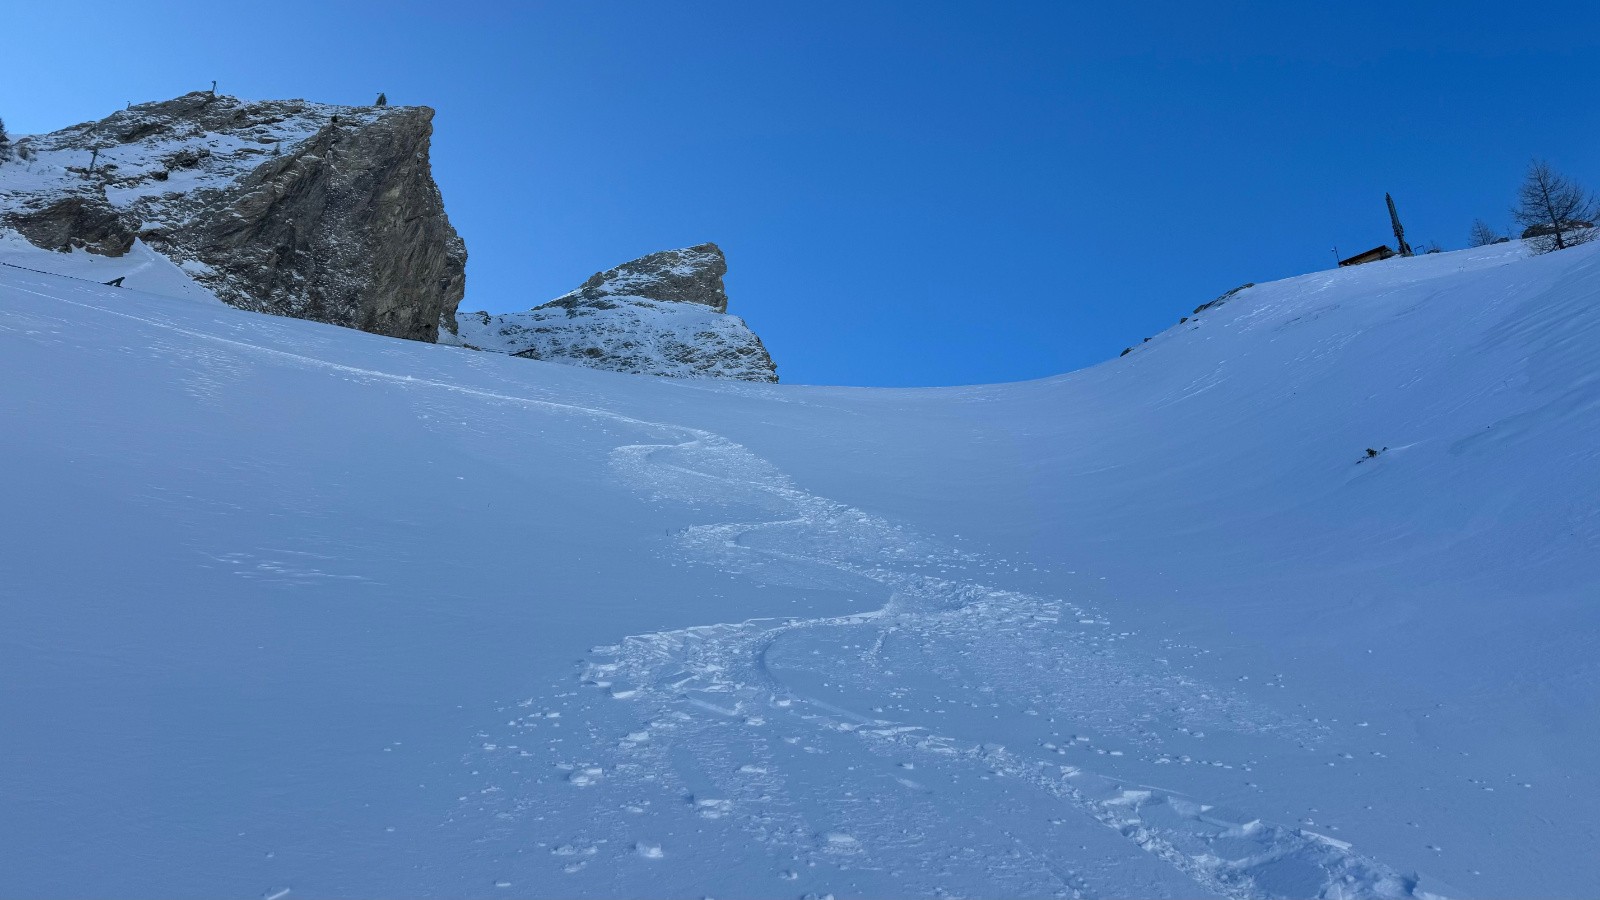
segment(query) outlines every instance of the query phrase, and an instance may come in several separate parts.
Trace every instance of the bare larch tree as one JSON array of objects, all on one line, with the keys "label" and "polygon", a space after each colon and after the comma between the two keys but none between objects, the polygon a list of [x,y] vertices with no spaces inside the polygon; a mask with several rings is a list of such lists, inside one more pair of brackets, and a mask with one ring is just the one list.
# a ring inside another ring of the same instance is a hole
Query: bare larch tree
[{"label": "bare larch tree", "polygon": [[1593,226],[1597,204],[1595,200],[1579,185],[1552,169],[1545,161],[1536,159],[1530,165],[1523,184],[1519,190],[1517,204],[1512,210],[1514,220],[1525,227],[1523,236],[1530,239],[1530,245],[1536,254],[1562,249],[1594,239],[1595,233]]},{"label": "bare larch tree", "polygon": [[1481,218],[1474,221],[1469,234],[1469,247],[1480,247],[1493,244],[1499,239],[1499,235],[1492,226]]}]

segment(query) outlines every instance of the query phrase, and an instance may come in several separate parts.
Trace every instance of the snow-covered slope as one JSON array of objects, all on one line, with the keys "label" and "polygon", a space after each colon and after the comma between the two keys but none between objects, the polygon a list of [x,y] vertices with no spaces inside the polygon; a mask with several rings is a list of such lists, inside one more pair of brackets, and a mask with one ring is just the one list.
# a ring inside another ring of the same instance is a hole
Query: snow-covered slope
[{"label": "snow-covered slope", "polygon": [[145,896],[914,896],[1579,896],[1593,890],[1600,730],[1600,501],[1600,253],[1589,247],[1528,259],[1503,246],[1324,272],[1247,289],[1116,361],[1044,382],[956,389],[874,390],[649,379],[406,342],[0,268],[1,486],[0,577],[0,895]]},{"label": "snow-covered slope", "polygon": [[27,269],[37,274],[51,274],[105,284],[121,277],[126,285],[130,279],[145,292],[216,305],[223,303],[215,295],[193,279],[185,270],[137,239],[124,255],[113,257],[88,252],[79,248],[64,252],[42,250],[15,233],[0,229],[0,263],[8,267]]},{"label": "snow-covered slope", "polygon": [[594,275],[577,290],[523,313],[495,314],[484,312],[460,314],[458,332],[442,331],[440,341],[524,357],[623,372],[671,377],[714,377],[748,381],[777,382],[777,369],[761,341],[741,318],[727,314],[727,299],[722,280],[727,268],[721,249],[709,243],[655,253]]}]

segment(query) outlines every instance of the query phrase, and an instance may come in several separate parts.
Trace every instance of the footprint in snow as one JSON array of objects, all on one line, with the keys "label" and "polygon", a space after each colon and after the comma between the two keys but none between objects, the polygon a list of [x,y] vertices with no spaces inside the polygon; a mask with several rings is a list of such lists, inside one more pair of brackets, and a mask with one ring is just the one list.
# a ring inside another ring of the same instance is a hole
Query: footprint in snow
[{"label": "footprint in snow", "polygon": [[567,781],[574,786],[583,787],[591,786],[598,782],[604,775],[603,768],[595,766],[577,768],[567,775]]}]

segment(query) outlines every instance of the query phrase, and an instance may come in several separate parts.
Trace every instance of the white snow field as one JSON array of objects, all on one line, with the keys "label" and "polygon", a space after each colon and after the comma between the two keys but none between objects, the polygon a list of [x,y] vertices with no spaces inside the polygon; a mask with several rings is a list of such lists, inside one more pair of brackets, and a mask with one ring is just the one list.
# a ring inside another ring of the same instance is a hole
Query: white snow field
[{"label": "white snow field", "polygon": [[0,897],[308,897],[1581,897],[1600,888],[1600,245],[1529,258],[1514,244],[1312,274],[1248,289],[1102,366],[1027,384],[924,390],[824,388],[634,377],[404,341],[0,266]]},{"label": "white snow field", "polygon": [[185,270],[136,238],[129,252],[120,257],[105,257],[78,248],[66,253],[44,252],[13,231],[0,228],[0,263],[7,267],[28,269],[37,274],[54,274],[103,283],[119,277],[130,278],[144,290],[167,296],[216,305],[225,305],[212,292],[193,280]]}]

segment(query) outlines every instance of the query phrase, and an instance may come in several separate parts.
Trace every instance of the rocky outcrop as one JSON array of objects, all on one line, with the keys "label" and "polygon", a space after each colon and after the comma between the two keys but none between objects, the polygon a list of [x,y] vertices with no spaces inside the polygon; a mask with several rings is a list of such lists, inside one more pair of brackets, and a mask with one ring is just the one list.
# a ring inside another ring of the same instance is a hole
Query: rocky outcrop
[{"label": "rocky outcrop", "polygon": [[460,315],[458,328],[441,333],[440,341],[519,356],[624,372],[673,377],[714,377],[776,383],[777,369],[761,341],[740,318],[726,313],[728,302],[722,279],[728,269],[723,253],[715,244],[654,253],[593,276],[576,290],[526,312],[503,314],[479,312]]},{"label": "rocky outcrop", "polygon": [[[726,314],[725,257],[714,243],[651,254],[590,277],[577,290],[523,313],[455,315],[464,293],[465,247],[447,217],[428,162],[433,111],[425,107],[332,106],[292,100],[252,102],[198,91],[172,100],[132,106],[107,118],[19,141],[19,158],[0,166],[0,222],[41,248],[123,256],[140,242],[168,258],[219,299],[239,308],[336,324],[390,336],[452,344],[617,371],[677,377],[714,377],[776,382],[776,368],[760,340],[739,317]],[[129,275],[127,287],[140,287],[137,275]]]},{"label": "rocky outcrop", "polygon": [[1244,284],[1229,290],[1212,300],[1197,306],[1190,315],[1197,315],[1205,311],[1219,307],[1227,303],[1237,294],[1256,285],[1252,282]]},{"label": "rocky outcrop", "polygon": [[100,197],[69,194],[37,209],[24,211],[10,217],[10,223],[35,246],[61,250],[82,249],[105,256],[121,256],[132,248],[136,234],[122,216]]},{"label": "rocky outcrop", "polygon": [[654,253],[592,276],[578,289],[545,305],[571,308],[584,305],[602,309],[611,297],[639,297],[655,301],[689,303],[707,306],[719,313],[726,313],[728,303],[723,281],[727,268],[724,254],[713,242],[688,248]]},{"label": "rocky outcrop", "polygon": [[250,102],[200,91],[168,101],[134,106],[101,120],[29,139],[30,160],[0,167],[0,219],[38,246],[54,249],[80,248],[114,257],[128,251],[136,237],[173,260],[224,301],[244,309],[316,320],[396,337],[434,341],[441,322],[449,326],[464,291],[465,246],[448,221],[428,160],[433,111],[426,107],[342,107],[295,101]]}]

